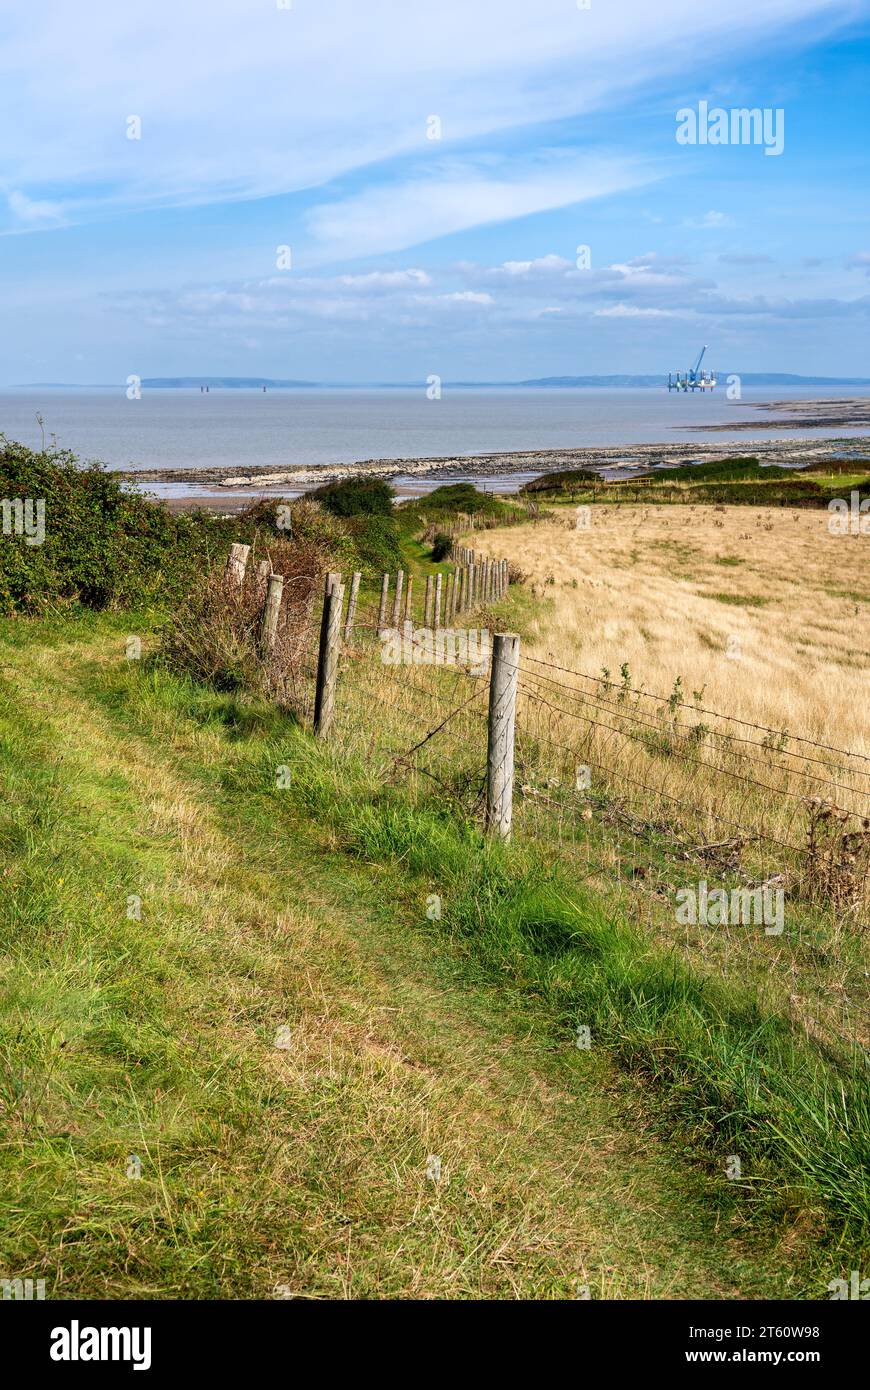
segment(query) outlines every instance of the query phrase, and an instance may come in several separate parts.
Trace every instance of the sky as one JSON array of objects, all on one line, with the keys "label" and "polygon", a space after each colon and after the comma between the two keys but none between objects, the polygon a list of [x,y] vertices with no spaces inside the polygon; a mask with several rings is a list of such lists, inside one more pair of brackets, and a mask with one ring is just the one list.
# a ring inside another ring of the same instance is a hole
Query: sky
[{"label": "sky", "polygon": [[[147,3],[4,0],[0,23],[0,266],[0,385],[36,382],[122,383],[128,376],[259,375],[320,381],[513,380],[554,375],[684,370],[708,342],[707,364],[722,371],[870,376],[870,0],[732,0],[714,7],[688,0],[283,0],[151,0]],[[752,144],[728,113],[756,108],[769,122]]]}]

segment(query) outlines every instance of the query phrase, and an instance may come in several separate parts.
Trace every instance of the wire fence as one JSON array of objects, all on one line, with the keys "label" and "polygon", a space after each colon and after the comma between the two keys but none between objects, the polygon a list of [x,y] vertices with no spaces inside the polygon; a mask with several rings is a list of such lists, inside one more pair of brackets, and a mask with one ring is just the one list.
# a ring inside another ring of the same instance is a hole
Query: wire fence
[{"label": "wire fence", "polygon": [[[515,667],[516,706],[510,753],[514,765],[513,824],[516,835],[536,838],[569,855],[589,854],[596,839],[634,847],[633,872],[657,877],[673,861],[691,862],[752,885],[777,883],[794,896],[822,901],[840,911],[857,911],[866,899],[870,861],[870,756],[738,718],[672,692],[669,697],[633,687],[626,672],[621,681],[556,664],[523,651]],[[454,581],[452,610],[435,609],[435,587],[415,597],[398,581],[390,603],[385,583],[379,602],[366,600],[342,611],[334,723],[331,735],[363,754],[383,779],[412,779],[468,817],[484,816],[493,752],[488,743],[492,637],[509,578],[505,561],[478,571],[476,556],[463,548],[459,553],[473,571],[462,588]],[[312,594],[298,627],[292,677],[287,684],[287,699],[305,722],[313,718],[321,645],[322,607]]]}]

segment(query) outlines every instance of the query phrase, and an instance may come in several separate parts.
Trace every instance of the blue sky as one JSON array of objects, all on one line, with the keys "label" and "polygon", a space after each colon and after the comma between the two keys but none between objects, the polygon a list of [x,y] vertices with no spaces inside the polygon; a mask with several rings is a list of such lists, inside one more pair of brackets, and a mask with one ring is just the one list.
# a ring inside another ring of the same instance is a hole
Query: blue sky
[{"label": "blue sky", "polygon": [[[153,0],[145,7],[91,0],[83,10],[62,0],[5,0],[0,26],[0,115],[8,137],[0,156],[1,383],[36,381],[122,382],[128,375],[259,374],[321,380],[509,379],[556,374],[665,371],[685,366],[704,341],[720,370],[869,375],[870,273],[870,0],[740,0],[710,8],[691,0],[591,0],[588,10],[568,0],[289,0]],[[710,107],[782,110],[782,154],[767,155],[762,145],[679,145],[676,112],[706,100]],[[133,116],[141,120],[141,139],[127,139]],[[278,268],[278,247],[288,247],[290,268]],[[589,246],[589,265],[577,265],[577,246]]]}]

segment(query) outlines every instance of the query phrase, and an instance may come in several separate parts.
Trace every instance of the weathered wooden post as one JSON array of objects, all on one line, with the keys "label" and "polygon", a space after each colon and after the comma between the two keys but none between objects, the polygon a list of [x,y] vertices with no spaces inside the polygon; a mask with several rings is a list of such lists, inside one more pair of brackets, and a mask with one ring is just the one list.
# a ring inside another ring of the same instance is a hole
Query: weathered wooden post
[{"label": "weathered wooden post", "polygon": [[412,620],[412,598],[413,576],[409,575],[407,580],[405,597],[404,618],[406,622]]},{"label": "weathered wooden post", "polygon": [[382,583],[378,621],[378,631],[379,633],[384,629],[385,625],[389,586],[389,574],[384,573]]},{"label": "weathered wooden post", "polygon": [[266,593],[269,577],[272,571],[269,559],[263,559],[258,564],[256,576],[256,587],[258,596],[264,598]]},{"label": "weathered wooden post", "polygon": [[428,575],[426,579],[426,585],[424,611],[424,627],[432,627],[431,613],[433,592],[432,576]]},{"label": "weathered wooden post", "polygon": [[268,579],[266,596],[262,611],[259,632],[259,645],[262,653],[267,653],[273,650],[275,643],[283,590],[284,581],[283,576],[271,574]]},{"label": "weathered wooden post", "polygon": [[436,577],[435,582],[434,615],[434,619],[433,626],[435,630],[439,629],[441,625],[442,593],[442,574],[439,572]]},{"label": "weathered wooden post", "polygon": [[245,544],[234,543],[231,547],[226,566],[225,575],[226,579],[239,587],[243,585],[251,547]]},{"label": "weathered wooden post", "polygon": [[486,831],[506,841],[511,837],[516,707],[520,645],[519,635],[510,634],[495,634],[493,642],[489,705],[487,769]]},{"label": "weathered wooden post", "polygon": [[401,569],[397,572],[395,593],[392,616],[392,627],[398,630],[401,617],[401,607],[404,578],[404,573]]},{"label": "weathered wooden post", "polygon": [[451,572],[448,576],[447,581],[445,608],[445,621],[448,626],[452,625],[455,609],[455,574]]},{"label": "weathered wooden post", "polygon": [[332,722],[340,645],[340,628],[344,591],[339,575],[332,573],[326,578],[319,651],[314,714],[314,731],[317,737],[327,739]]},{"label": "weathered wooden post", "polygon": [[361,572],[353,572],[352,580],[344,631],[344,640],[346,643],[350,641],[354,621],[358,598],[358,593],[361,580]]}]

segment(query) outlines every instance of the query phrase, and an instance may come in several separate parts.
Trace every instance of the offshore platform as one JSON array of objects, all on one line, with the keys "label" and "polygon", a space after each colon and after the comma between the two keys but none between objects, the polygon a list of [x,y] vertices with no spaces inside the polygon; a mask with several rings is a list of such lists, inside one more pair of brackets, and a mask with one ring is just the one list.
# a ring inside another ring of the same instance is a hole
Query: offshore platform
[{"label": "offshore platform", "polygon": [[668,390],[687,391],[714,389],[717,384],[717,377],[715,372],[701,370],[701,364],[708,346],[704,345],[694,365],[681,375],[679,371],[674,375],[669,372],[668,381]]}]

